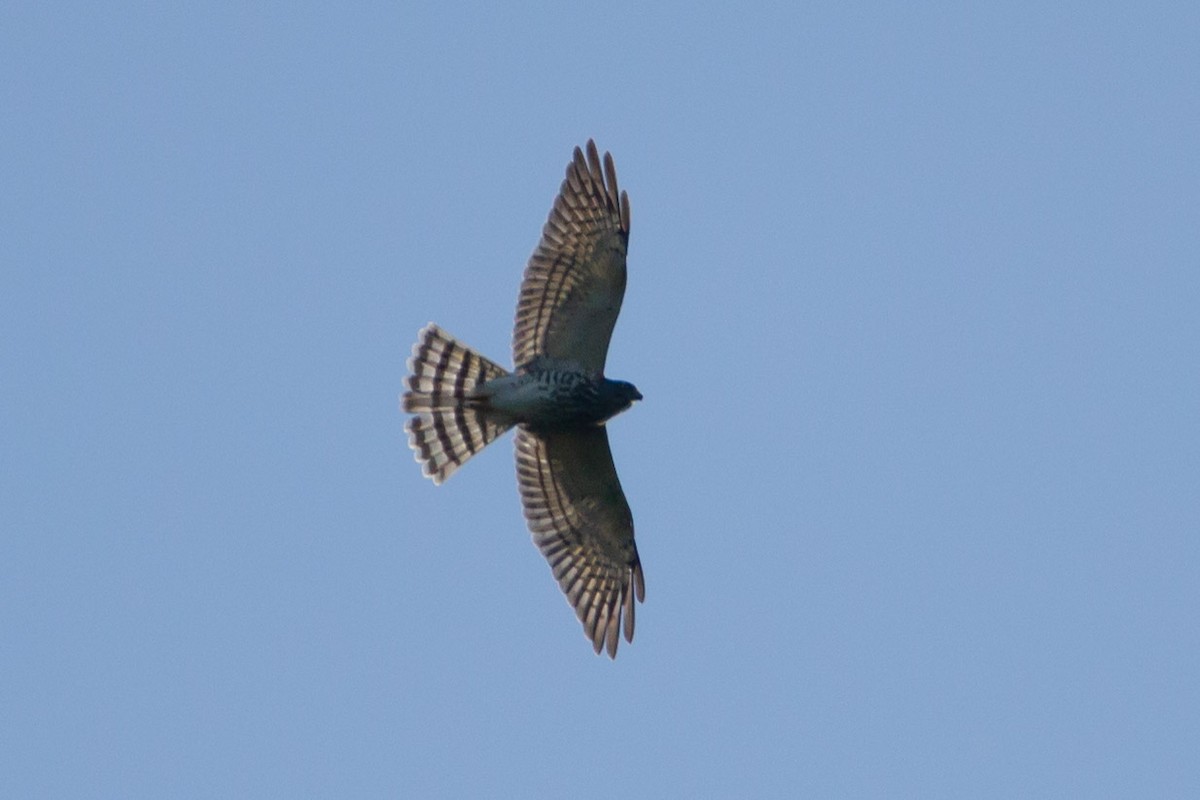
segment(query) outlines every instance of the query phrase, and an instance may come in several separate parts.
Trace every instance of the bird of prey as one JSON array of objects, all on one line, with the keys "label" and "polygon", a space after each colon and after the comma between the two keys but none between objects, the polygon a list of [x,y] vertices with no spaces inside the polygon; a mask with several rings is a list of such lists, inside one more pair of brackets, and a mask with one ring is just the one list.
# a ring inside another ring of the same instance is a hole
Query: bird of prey
[{"label": "bird of prey", "polygon": [[627,193],[619,191],[612,156],[606,152],[602,163],[593,140],[588,141],[585,152],[576,147],[538,245],[528,263],[520,288],[513,339],[514,370],[510,372],[456,340],[432,322],[420,331],[409,362],[401,408],[414,416],[406,423],[411,448],[425,475],[438,485],[484,447],[514,425],[518,484],[528,528],[598,654],[603,649],[615,659],[622,624],[626,641],[633,641],[635,602],[644,600],[644,578],[634,539],[632,516],[613,463],[605,423],[643,397],[632,384],[604,377],[607,350],[625,291],[630,209]]}]

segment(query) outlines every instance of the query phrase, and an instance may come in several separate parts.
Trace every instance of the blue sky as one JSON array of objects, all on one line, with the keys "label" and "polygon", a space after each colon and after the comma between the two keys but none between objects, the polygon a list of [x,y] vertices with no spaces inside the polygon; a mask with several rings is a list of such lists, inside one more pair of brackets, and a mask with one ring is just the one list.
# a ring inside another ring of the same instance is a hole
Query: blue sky
[{"label": "blue sky", "polygon": [[[441,4],[416,7],[9,5],[0,15],[0,477],[0,795],[11,797],[1008,797],[1197,796],[1200,731],[1200,11],[1186,4],[680,4]],[[634,517],[648,587],[635,641],[613,661],[594,656],[522,523],[508,438],[492,446],[440,488],[423,479],[406,445],[397,399],[415,332],[430,319],[505,364],[519,280],[573,148],[590,137],[612,152],[632,205],[629,288],[608,359],[609,375],[635,382],[646,400],[610,424],[610,439]]]}]

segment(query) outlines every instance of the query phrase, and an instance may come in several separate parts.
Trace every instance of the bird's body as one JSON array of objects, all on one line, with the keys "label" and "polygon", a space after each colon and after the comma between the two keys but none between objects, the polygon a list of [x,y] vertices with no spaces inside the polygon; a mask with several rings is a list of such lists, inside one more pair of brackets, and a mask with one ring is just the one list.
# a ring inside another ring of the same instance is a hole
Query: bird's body
[{"label": "bird's body", "polygon": [[465,399],[466,406],[493,412],[497,418],[508,419],[515,424],[524,424],[535,430],[551,430],[602,424],[642,397],[631,385],[625,382],[593,377],[568,365],[543,363],[488,381],[469,393]]},{"label": "bird's body", "polygon": [[512,373],[455,340],[432,322],[422,330],[412,354],[401,407],[415,416],[407,424],[411,446],[427,477],[440,484],[468,459],[512,426],[518,426],[516,441],[518,483],[529,529],[596,649],[615,657],[622,620],[626,641],[633,641],[634,601],[644,598],[644,581],[633,533],[632,517],[613,464],[604,423],[643,397],[632,384],[603,376],[607,348],[625,290],[629,211],[628,196],[618,191],[612,158],[607,153],[602,166],[595,144],[589,140],[586,158],[578,147],[521,285],[513,343],[515,368]]}]

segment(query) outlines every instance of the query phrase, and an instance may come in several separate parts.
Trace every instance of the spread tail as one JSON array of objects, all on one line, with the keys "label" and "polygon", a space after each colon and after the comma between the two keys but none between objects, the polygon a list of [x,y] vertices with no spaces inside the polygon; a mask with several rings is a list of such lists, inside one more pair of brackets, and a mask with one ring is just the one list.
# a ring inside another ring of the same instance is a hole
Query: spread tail
[{"label": "spread tail", "polygon": [[408,365],[411,374],[406,378],[402,404],[403,411],[416,415],[406,424],[410,446],[425,475],[439,485],[472,456],[508,429],[512,424],[498,424],[479,409],[467,407],[467,398],[475,388],[488,381],[508,374],[506,370],[455,340],[435,324],[431,323],[420,331]]}]

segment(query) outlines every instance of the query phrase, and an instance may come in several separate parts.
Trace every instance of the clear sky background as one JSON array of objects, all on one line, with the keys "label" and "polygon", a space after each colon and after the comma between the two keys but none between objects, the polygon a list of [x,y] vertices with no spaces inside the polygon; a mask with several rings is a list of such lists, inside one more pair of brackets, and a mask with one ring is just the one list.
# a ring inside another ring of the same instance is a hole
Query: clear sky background
[{"label": "clear sky background", "polygon": [[[0,792],[3,797],[1200,797],[1200,11],[1194,3],[829,4],[381,4],[377,6],[8,4],[0,15]],[[612,153],[633,208],[628,292],[608,360],[610,375],[635,382],[646,399],[609,425],[614,455],[632,508],[648,587],[634,642],[613,661],[595,656],[523,525],[507,437],[438,488],[422,478],[407,446],[397,400],[415,332],[430,319],[506,365],[519,280],[574,147],[591,137]]]}]

